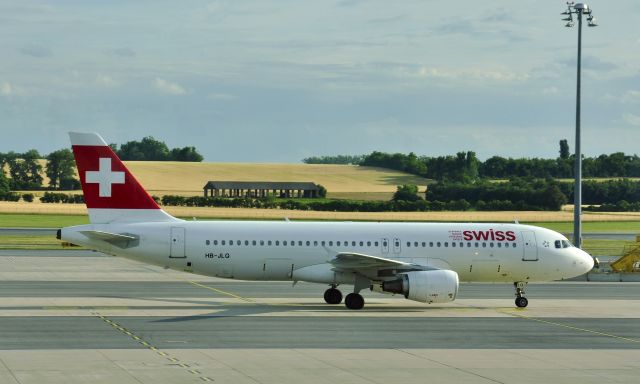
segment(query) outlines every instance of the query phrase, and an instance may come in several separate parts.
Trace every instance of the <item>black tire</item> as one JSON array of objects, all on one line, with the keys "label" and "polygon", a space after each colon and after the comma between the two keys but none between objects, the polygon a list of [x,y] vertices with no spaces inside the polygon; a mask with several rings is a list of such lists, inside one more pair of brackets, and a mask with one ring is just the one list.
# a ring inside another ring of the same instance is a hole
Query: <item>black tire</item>
[{"label": "black tire", "polygon": [[349,293],[345,298],[345,305],[348,309],[357,310],[362,309],[364,306],[364,299],[360,294],[354,293]]},{"label": "black tire", "polygon": [[515,303],[518,308],[523,308],[527,307],[528,303],[528,300],[524,297],[518,297],[517,299],[516,297]]},{"label": "black tire", "polygon": [[341,291],[335,288],[330,288],[325,291],[324,295],[324,299],[327,304],[340,304],[342,300],[342,295]]}]

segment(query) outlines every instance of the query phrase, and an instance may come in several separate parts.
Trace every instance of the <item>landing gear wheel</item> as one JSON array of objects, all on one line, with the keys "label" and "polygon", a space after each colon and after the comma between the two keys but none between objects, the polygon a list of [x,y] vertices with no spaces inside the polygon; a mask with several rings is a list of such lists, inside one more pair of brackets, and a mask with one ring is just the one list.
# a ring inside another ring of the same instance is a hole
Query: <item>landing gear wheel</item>
[{"label": "landing gear wheel", "polygon": [[345,298],[345,305],[348,309],[357,310],[362,309],[364,305],[364,300],[362,296],[360,294],[356,293],[349,293]]},{"label": "landing gear wheel", "polygon": [[519,308],[523,308],[527,307],[528,303],[528,301],[524,295],[525,294],[524,289],[526,282],[514,282],[514,286],[516,290],[516,294],[515,305]]},{"label": "landing gear wheel", "polygon": [[523,308],[527,307],[528,303],[528,301],[526,297],[518,297],[515,299],[515,303],[518,308]]},{"label": "landing gear wheel", "polygon": [[324,299],[327,304],[340,304],[342,300],[342,295],[341,291],[335,288],[330,288],[325,291],[324,295]]}]

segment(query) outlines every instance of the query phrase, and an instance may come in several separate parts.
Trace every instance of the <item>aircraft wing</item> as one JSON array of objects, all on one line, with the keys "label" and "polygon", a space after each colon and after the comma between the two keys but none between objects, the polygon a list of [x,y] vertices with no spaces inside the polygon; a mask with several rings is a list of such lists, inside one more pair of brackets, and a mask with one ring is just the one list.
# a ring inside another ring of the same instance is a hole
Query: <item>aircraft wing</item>
[{"label": "aircraft wing", "polygon": [[414,264],[403,262],[396,260],[363,254],[355,253],[347,253],[343,252],[337,254],[330,262],[336,269],[343,270],[383,269],[389,268],[404,269],[413,269],[417,266]]}]

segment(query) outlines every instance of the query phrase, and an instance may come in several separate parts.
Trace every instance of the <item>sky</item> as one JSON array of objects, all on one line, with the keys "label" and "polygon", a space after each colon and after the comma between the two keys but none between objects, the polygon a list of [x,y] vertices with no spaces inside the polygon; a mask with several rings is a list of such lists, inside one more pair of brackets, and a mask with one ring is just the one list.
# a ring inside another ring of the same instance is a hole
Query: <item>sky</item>
[{"label": "sky", "polygon": [[[365,154],[375,150],[437,156],[473,149],[481,160],[493,156],[557,158],[560,139],[569,139],[570,150],[574,150],[577,27],[565,28],[560,13],[566,9],[565,1],[501,0],[473,1],[370,1],[348,0],[304,1],[297,0],[221,1],[10,1],[0,0],[0,152],[36,149],[44,154],[69,146],[67,131],[96,131],[112,144],[153,136],[172,147],[195,146],[208,162],[297,162],[314,155]],[[631,0],[589,2],[600,26],[583,29],[583,68],[582,111],[583,153],[589,156],[615,152],[640,153],[640,1]]]}]

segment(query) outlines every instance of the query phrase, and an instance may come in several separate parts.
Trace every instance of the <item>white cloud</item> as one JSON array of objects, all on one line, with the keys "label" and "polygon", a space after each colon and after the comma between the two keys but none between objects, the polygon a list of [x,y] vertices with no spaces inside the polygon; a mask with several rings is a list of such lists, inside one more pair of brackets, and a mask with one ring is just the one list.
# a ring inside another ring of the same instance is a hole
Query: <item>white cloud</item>
[{"label": "white cloud", "polygon": [[9,96],[13,94],[13,88],[11,84],[7,82],[3,82],[0,88],[0,93],[5,96]]},{"label": "white cloud", "polygon": [[120,85],[120,83],[115,80],[111,77],[106,75],[100,75],[96,76],[95,82],[98,86],[106,88],[112,88],[116,87]]},{"label": "white cloud", "polygon": [[631,125],[638,126],[640,127],[640,116],[633,114],[629,113],[625,113],[624,115],[623,113],[623,120],[627,123]]},{"label": "white cloud", "polygon": [[173,95],[183,95],[188,92],[179,84],[170,82],[161,78],[156,78],[153,82],[154,88],[162,93]]}]

